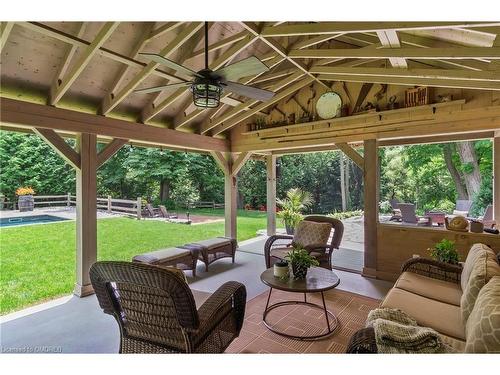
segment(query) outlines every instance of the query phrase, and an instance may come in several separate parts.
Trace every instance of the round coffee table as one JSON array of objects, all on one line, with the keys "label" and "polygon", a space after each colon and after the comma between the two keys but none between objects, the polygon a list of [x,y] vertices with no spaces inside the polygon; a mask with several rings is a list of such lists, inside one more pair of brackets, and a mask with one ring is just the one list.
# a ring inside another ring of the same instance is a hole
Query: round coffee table
[{"label": "round coffee table", "polygon": [[[261,281],[265,284],[270,287],[266,305],[263,315],[263,322],[268,329],[277,334],[294,339],[305,340],[316,340],[331,335],[338,326],[338,322],[337,318],[331,311],[327,310],[323,292],[335,288],[340,282],[339,277],[332,271],[324,268],[314,267],[309,268],[306,278],[302,280],[296,280],[291,277],[286,280],[282,280],[274,275],[272,266],[261,274]],[[277,308],[288,305],[298,305],[303,305],[322,310],[325,316],[327,332],[319,335],[304,335],[300,336],[287,334],[272,327],[266,320],[268,313]],[[284,291],[304,294],[304,301],[285,301],[269,305],[270,300],[273,288]],[[315,304],[307,301],[307,293],[321,293],[322,305]]]}]

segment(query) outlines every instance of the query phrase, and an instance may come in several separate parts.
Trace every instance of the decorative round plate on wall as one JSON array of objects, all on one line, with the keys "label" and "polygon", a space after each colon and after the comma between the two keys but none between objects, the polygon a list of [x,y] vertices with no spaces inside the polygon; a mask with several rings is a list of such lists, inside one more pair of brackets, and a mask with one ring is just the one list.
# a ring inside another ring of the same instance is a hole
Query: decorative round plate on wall
[{"label": "decorative round plate on wall", "polygon": [[321,95],[316,104],[316,109],[318,116],[322,119],[328,119],[336,117],[340,117],[341,110],[342,104],[342,100],[340,96],[335,92],[331,91],[325,93]]}]

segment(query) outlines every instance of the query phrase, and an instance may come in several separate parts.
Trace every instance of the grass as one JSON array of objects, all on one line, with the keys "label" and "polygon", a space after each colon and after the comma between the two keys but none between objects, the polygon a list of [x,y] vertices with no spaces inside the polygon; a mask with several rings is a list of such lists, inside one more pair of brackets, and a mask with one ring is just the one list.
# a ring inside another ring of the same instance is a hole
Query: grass
[{"label": "grass", "polygon": [[[75,221],[5,228],[0,230],[0,315],[5,314],[50,299],[71,293],[75,282]],[[137,220],[126,218],[113,218],[111,219],[100,219],[97,224],[98,260],[130,260],[136,254],[217,236],[224,235],[224,222],[220,222],[194,225],[173,224],[160,221]],[[252,212],[240,210],[238,214],[238,238],[239,242],[256,236],[256,231],[266,227],[266,212]],[[206,215],[223,216],[223,210],[193,210],[189,212]]]}]

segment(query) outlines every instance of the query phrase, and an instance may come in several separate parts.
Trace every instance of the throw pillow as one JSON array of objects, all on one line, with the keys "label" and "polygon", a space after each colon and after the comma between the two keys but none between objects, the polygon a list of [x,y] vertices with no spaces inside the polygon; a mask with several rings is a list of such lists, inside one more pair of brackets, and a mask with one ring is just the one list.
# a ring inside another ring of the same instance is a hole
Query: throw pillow
[{"label": "throw pillow", "polygon": [[330,223],[320,223],[304,220],[300,222],[295,230],[295,234],[293,240],[294,243],[302,245],[304,247],[311,245],[326,245],[328,241],[332,227]]},{"label": "throw pillow", "polygon": [[466,342],[465,351],[471,353],[500,353],[500,276],[494,276],[481,290],[477,298],[476,303],[469,317],[466,327]]},{"label": "throw pillow", "polygon": [[461,275],[461,285],[462,291],[465,291],[472,269],[477,259],[480,255],[486,251],[490,251],[493,255],[494,253],[492,249],[485,245],[480,243],[477,243],[472,246],[470,250],[465,261]]}]

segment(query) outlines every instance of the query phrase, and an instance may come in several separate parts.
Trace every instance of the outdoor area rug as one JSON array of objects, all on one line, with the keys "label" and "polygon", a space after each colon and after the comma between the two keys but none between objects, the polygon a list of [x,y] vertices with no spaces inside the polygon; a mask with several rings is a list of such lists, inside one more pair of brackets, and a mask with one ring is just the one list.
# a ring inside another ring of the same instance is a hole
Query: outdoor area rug
[{"label": "outdoor area rug", "polygon": [[[337,316],[339,324],[334,333],[326,338],[316,341],[303,341],[287,338],[271,332],[263,323],[262,316],[266,303],[268,291],[247,302],[244,324],[239,337],[227,348],[226,353],[344,353],[351,335],[359,329],[363,327],[369,311],[377,307],[381,301],[348,292],[335,289],[324,293],[327,308]],[[323,311],[303,305],[290,305],[275,309],[268,314],[268,322],[281,331],[291,334],[298,335],[305,333],[308,335],[326,333],[326,323]],[[303,300],[303,294],[283,292],[273,289],[270,304],[286,300]],[[319,293],[307,294],[308,301],[321,305],[321,297]]]}]

